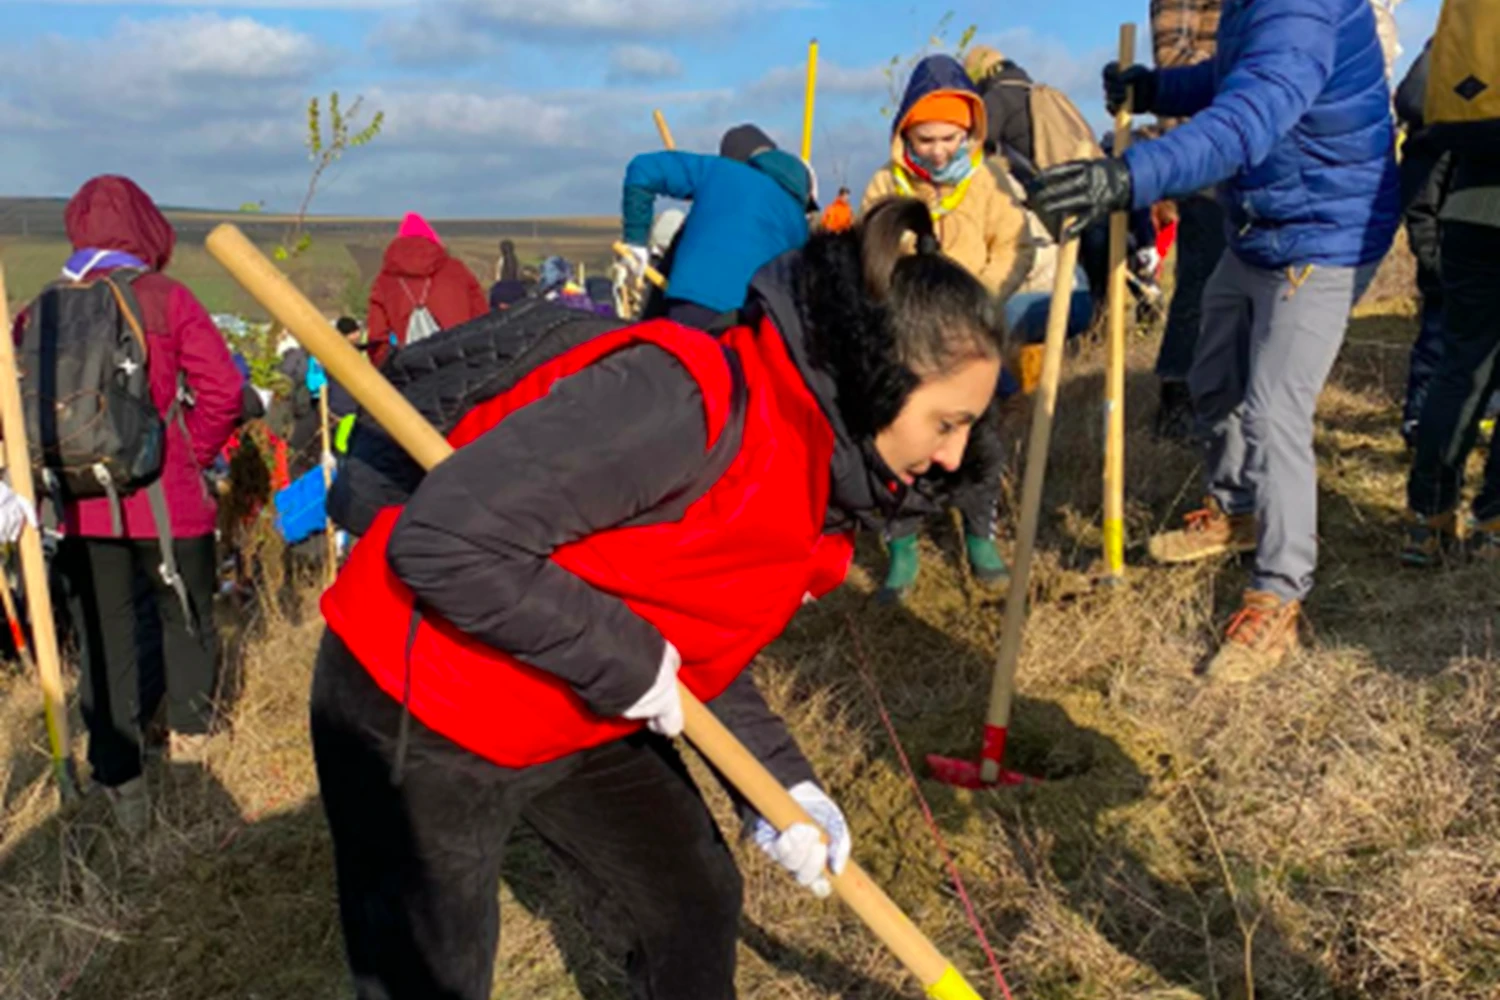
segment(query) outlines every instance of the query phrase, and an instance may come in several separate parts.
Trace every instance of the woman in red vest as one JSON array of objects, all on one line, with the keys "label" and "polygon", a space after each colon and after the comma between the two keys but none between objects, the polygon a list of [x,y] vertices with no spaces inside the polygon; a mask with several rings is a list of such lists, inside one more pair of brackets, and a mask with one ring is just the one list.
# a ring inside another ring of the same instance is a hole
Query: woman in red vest
[{"label": "woman in red vest", "polygon": [[[848,828],[784,725],[759,695],[745,667],[790,621],[802,603],[839,585],[851,558],[853,529],[934,507],[919,483],[930,472],[960,473],[970,429],[989,411],[1000,368],[1001,330],[984,286],[942,254],[923,204],[894,198],[844,234],[823,233],[758,273],[741,324],[719,339],[661,320],[596,335],[532,369],[507,389],[471,409],[447,435],[458,451],[423,478],[403,507],[390,506],[353,529],[363,536],[323,604],[328,626],[312,691],[312,731],[325,811],[332,831],[346,948],[359,998],[483,1000],[490,996],[499,925],[498,888],[506,840],[517,823],[527,823],[550,848],[585,868],[629,915],[629,976],[638,995],[656,1000],[731,999],[742,882],[730,852],[670,740],[683,729],[678,680],[705,702],[825,829],[800,825],[780,834],[747,810],[747,833],[803,884],[823,894],[850,854]],[[558,322],[545,305],[534,322]]]}]

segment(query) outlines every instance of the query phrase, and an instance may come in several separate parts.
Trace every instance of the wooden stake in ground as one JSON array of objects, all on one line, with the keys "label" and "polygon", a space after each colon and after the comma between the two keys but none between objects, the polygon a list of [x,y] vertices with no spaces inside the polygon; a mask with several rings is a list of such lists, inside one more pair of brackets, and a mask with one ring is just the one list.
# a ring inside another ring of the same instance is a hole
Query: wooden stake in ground
[{"label": "wooden stake in ground", "polygon": [[[333,472],[329,465],[328,458],[332,453],[332,438],[330,424],[329,397],[330,382],[326,372],[319,396],[320,425],[322,454],[320,460],[325,489],[325,512],[327,505],[327,499],[331,494]],[[331,587],[336,577],[338,566],[338,551],[337,530],[330,516],[325,516],[325,585]]]},{"label": "wooden stake in ground", "polygon": [[819,46],[817,39],[812,39],[809,44],[802,137],[801,142],[801,159],[810,166],[811,161],[818,68]]},{"label": "wooden stake in ground", "polygon": [[926,760],[935,779],[966,788],[1022,783],[1024,777],[1002,769],[1017,669],[1027,611],[1029,584],[1052,432],[1063,350],[1071,307],[1079,249],[1077,238],[1066,241],[1060,249],[1045,339],[1042,368],[1036,394],[1024,469],[1021,517],[1004,614],[1000,648],[993,679],[979,763],[931,755]]},{"label": "wooden stake in ground", "polygon": [[[50,591],[39,529],[25,525],[19,539],[23,579],[32,625],[39,680],[43,695],[45,720],[54,775],[64,797],[74,796],[79,788],[72,758],[64,688]],[[0,426],[11,488],[34,506],[36,499],[27,444],[18,373],[3,268],[0,268]]]},{"label": "wooden stake in ground", "polygon": [[[264,307],[295,336],[302,345],[418,463],[428,470],[452,454],[451,445],[374,367],[364,363],[355,350],[335,332],[322,315],[235,226],[222,223],[207,237],[207,250]],[[979,1000],[979,995],[857,864],[850,861],[841,875],[828,875],[834,890],[926,988],[928,995],[937,1000]],[[778,830],[813,821],[774,778],[685,686],[679,685],[685,718],[684,734],[722,775]]]},{"label": "wooden stake in ground", "polygon": [[[1125,398],[1128,223],[1130,213],[1122,211],[1111,215],[1110,224],[1108,297],[1108,356],[1105,399],[1106,428],[1103,476],[1103,551],[1106,583],[1123,583],[1125,570],[1124,481],[1125,459]],[[1126,102],[1116,114],[1113,152],[1116,157],[1123,157],[1131,138],[1131,100],[1128,95]],[[1132,65],[1136,48],[1136,25],[1124,24],[1119,29],[1119,65],[1123,68]]]},{"label": "wooden stake in ground", "polygon": [[664,115],[660,109],[655,109],[653,113],[653,118],[659,133],[664,148],[668,150],[676,150],[676,145],[674,139]]}]

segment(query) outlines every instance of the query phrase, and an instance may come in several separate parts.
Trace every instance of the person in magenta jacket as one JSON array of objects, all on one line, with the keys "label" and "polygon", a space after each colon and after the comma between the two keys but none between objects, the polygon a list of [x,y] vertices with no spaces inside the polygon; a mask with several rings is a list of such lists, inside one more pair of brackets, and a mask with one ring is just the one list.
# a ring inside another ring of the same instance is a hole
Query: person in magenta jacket
[{"label": "person in magenta jacket", "polygon": [[[165,694],[174,760],[200,759],[210,726],[217,678],[217,640],[213,617],[216,574],[215,535],[216,505],[203,476],[230,437],[241,412],[243,381],[225,341],[191,290],[162,273],[172,256],[177,234],[148,195],[129,178],[103,175],[86,182],[65,208],[66,230],[74,251],[64,273],[77,281],[127,267],[145,272],[131,283],[145,322],[151,394],[160,412],[168,414],[181,385],[190,401],[166,427],[162,477],[176,562],[186,588],[187,608],[164,577],[157,528],[145,490],[122,498],[117,533],[108,499],[77,500],[64,509],[59,566],[69,585],[72,617],[82,644],[81,704],[90,735],[88,756],[95,780],[106,789],[123,827],[140,828],[150,814],[142,770],[142,732]],[[139,662],[137,637],[155,631],[155,623],[138,621],[136,597],[145,583],[154,594],[154,614],[160,617],[164,677],[156,676],[155,656]]]}]

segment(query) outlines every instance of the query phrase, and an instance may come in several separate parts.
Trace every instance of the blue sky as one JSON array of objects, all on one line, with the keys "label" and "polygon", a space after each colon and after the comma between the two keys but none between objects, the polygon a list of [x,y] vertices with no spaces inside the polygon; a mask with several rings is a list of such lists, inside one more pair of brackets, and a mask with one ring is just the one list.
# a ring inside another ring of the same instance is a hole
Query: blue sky
[{"label": "blue sky", "polygon": [[[799,143],[806,42],[818,37],[822,56],[813,159],[824,187],[862,187],[887,150],[888,65],[892,57],[920,50],[948,10],[950,40],[968,25],[1041,79],[1070,93],[1102,129],[1096,74],[1112,53],[1120,20],[1134,18],[1142,27],[1141,55],[1146,56],[1147,0],[998,0],[926,4],[869,0],[243,0],[237,3],[0,0],[0,195],[64,195],[97,172],[128,172],[164,203],[216,207],[261,200],[272,210],[294,209],[308,172],[301,140],[307,98],[334,89],[387,113],[387,134],[334,169],[314,211],[389,215],[413,208],[439,217],[609,214],[618,211],[620,176],[631,154],[658,147],[649,112],[662,107],[682,148],[712,151],[725,127],[753,119],[792,150]],[[1430,31],[1440,0],[1406,0],[1399,10],[1406,49],[1415,50]]]}]

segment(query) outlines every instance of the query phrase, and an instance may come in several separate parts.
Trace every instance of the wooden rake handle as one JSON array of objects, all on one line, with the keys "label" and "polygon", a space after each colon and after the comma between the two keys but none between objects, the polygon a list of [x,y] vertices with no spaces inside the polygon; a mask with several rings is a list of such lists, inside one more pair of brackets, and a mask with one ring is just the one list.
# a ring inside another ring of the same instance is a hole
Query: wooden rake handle
[{"label": "wooden rake handle", "polygon": [[[373,367],[330,326],[324,317],[235,226],[223,223],[210,234],[205,244],[210,254],[308,350],[418,463],[428,470],[448,457],[454,450],[438,431]],[[850,862],[841,875],[829,877],[836,893],[918,979],[935,1000],[980,1000],[977,994],[947,960],[855,862]],[[685,686],[678,683],[685,717],[685,736],[720,773],[778,830],[813,821],[766,769]]]}]

